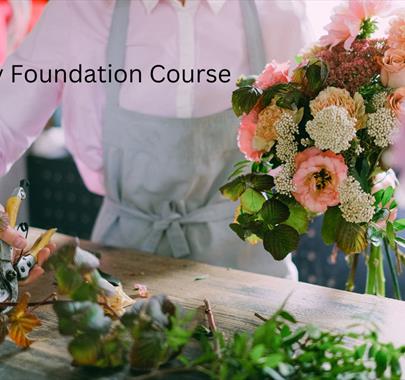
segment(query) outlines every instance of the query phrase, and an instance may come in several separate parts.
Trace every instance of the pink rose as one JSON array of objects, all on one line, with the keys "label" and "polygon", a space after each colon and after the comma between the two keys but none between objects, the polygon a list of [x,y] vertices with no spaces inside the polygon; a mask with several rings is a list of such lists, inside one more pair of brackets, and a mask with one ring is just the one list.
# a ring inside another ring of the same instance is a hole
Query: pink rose
[{"label": "pink rose", "polygon": [[321,37],[320,42],[321,46],[330,46],[331,48],[344,41],[344,49],[349,50],[352,44],[360,32],[361,24],[365,19],[386,13],[391,8],[391,1],[387,0],[349,0],[348,2],[335,8],[334,13],[331,17],[331,21],[325,28],[329,34]]},{"label": "pink rose", "polygon": [[405,86],[405,49],[397,49],[391,48],[386,51],[380,63],[381,65],[381,81],[384,86],[395,88],[401,87]]},{"label": "pink rose", "polygon": [[288,83],[290,79],[289,76],[290,61],[278,64],[274,59],[271,63],[267,64],[265,68],[255,81],[255,87],[259,88],[264,90],[274,85],[282,83]]},{"label": "pink rose", "polygon": [[329,151],[323,152],[315,147],[311,147],[297,154],[295,159],[296,171],[293,177],[293,182],[295,189],[293,195],[297,201],[311,212],[322,213],[326,211],[328,207],[335,206],[340,203],[338,186],[347,178],[348,167],[345,164],[343,156]]},{"label": "pink rose", "polygon": [[254,107],[249,114],[242,116],[237,140],[240,151],[245,155],[246,159],[253,161],[260,161],[262,152],[254,148],[253,140],[254,140],[257,125],[258,115],[258,110]]},{"label": "pink rose", "polygon": [[[371,194],[374,194],[380,190],[384,189],[391,187],[395,190],[399,184],[399,182],[394,171],[390,169],[385,172],[382,172],[376,175],[373,179],[373,185],[371,190]],[[384,228],[387,220],[389,221],[393,221],[396,219],[398,210],[396,206],[394,209],[390,210],[389,214],[385,220],[381,220],[377,223],[380,227]],[[386,206],[388,209],[394,200],[393,197]],[[380,203],[380,207],[382,206]]]},{"label": "pink rose", "polygon": [[387,42],[389,47],[394,48],[400,48],[404,49],[405,47],[405,12],[403,11],[402,10],[402,15],[392,20],[390,24],[390,29],[388,35],[388,40]]}]

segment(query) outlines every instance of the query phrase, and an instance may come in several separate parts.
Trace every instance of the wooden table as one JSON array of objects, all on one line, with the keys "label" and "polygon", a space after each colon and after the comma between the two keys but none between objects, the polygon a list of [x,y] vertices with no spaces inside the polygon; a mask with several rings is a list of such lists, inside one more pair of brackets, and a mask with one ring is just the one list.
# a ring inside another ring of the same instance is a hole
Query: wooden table
[{"label": "wooden table", "polygon": [[[354,323],[365,321],[373,321],[380,327],[382,339],[399,344],[405,344],[405,302],[365,295],[361,295],[287,280],[183,260],[164,258],[137,252],[132,250],[101,247],[84,241],[82,247],[102,253],[102,268],[122,280],[124,287],[128,294],[134,294],[133,285],[137,283],[146,284],[151,294],[165,293],[174,301],[191,309],[201,306],[204,298],[210,299],[219,330],[229,333],[239,330],[251,330],[260,322],[254,316],[254,311],[266,316],[274,312],[290,295],[286,308],[302,323],[310,323],[326,329],[343,330]],[[69,354],[66,349],[68,339],[58,335],[56,320],[51,307],[42,307],[36,310],[43,322],[42,327],[31,335],[37,341],[27,350],[20,350],[9,341],[0,346],[0,379],[8,380],[67,379],[77,380],[93,378],[89,373],[71,366]],[[32,300],[41,300],[54,290],[52,275],[47,274],[28,289],[32,295]],[[128,378],[127,373],[107,374],[103,371],[95,377],[102,379],[119,379]],[[66,243],[70,238],[58,234],[55,239],[58,244]]]}]

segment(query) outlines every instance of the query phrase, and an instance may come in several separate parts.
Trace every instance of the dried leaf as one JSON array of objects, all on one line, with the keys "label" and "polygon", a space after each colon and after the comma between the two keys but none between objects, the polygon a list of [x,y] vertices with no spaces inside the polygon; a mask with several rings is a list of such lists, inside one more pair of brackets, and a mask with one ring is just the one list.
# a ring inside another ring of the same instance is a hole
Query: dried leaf
[{"label": "dried leaf", "polygon": [[142,298],[147,298],[149,297],[149,293],[146,285],[140,284],[135,284],[134,287],[134,289],[138,291],[139,296]]},{"label": "dried leaf", "polygon": [[107,305],[107,307],[104,307],[104,312],[111,315],[111,310],[119,316],[123,315],[125,311],[125,308],[135,303],[135,301],[126,294],[121,285],[115,287],[115,293],[111,296],[101,296],[101,302],[105,302]]},{"label": "dried leaf", "polygon": [[0,344],[3,343],[4,340],[8,333],[8,326],[7,328],[8,323],[8,319],[7,315],[1,314],[0,315]]},{"label": "dried leaf", "polygon": [[194,281],[199,281],[204,280],[210,277],[208,276],[210,275],[204,274],[203,275],[199,275],[195,277],[194,276]]},{"label": "dried leaf", "polygon": [[40,321],[34,314],[30,313],[27,307],[30,296],[29,292],[25,292],[21,298],[20,302],[18,304],[9,315],[9,337],[19,346],[25,348],[30,346],[33,341],[28,338],[27,335],[30,332],[36,327],[41,325]]}]

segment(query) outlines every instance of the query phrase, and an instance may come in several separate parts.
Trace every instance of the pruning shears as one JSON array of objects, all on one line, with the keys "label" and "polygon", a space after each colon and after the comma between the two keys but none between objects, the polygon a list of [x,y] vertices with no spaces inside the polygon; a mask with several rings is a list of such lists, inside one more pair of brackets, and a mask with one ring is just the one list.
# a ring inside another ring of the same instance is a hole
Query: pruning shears
[{"label": "pruning shears", "polygon": [[[56,229],[50,229],[42,234],[27,253],[21,253],[20,257],[15,262],[13,252],[13,247],[3,241],[0,241],[0,302],[16,302],[18,298],[18,281],[26,279],[37,261],[38,254],[49,242]],[[26,199],[27,193],[28,181],[22,180],[19,186],[15,189],[10,197],[7,201],[5,207],[5,214],[8,220],[7,226],[15,228],[17,224],[17,220],[22,201]],[[28,232],[28,226],[25,222],[18,225],[23,232]],[[6,313],[12,309],[12,305],[0,310],[0,314]]]}]

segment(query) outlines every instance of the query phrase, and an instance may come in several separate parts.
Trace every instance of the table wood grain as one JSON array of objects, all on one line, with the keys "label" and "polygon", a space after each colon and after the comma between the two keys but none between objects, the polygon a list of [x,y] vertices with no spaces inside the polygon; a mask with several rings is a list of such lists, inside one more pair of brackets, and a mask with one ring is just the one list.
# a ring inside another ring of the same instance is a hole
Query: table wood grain
[{"label": "table wood grain", "polygon": [[[288,297],[286,309],[294,315],[300,323],[309,323],[325,329],[344,331],[351,325],[373,322],[379,327],[382,339],[397,344],[405,344],[405,302],[368,295],[363,295],[262,275],[256,274],[184,260],[165,258],[126,249],[102,247],[89,242],[82,242],[83,248],[102,253],[102,269],[120,279],[127,293],[131,295],[135,294],[134,283],[146,284],[152,295],[165,293],[175,302],[189,308],[201,307],[204,298],[208,298],[211,303],[218,327],[227,334],[242,330],[250,331],[261,322],[254,317],[255,311],[265,316],[272,314]],[[93,378],[106,379],[121,379],[130,377],[125,370],[119,373],[92,373],[70,366],[70,358],[66,348],[69,339],[58,335],[56,319],[51,307],[46,306],[35,310],[43,322],[42,326],[31,335],[36,341],[28,350],[21,350],[9,341],[0,346],[0,379],[24,380],[51,379],[73,379],[77,380]],[[45,274],[40,280],[26,288],[32,295],[32,301],[41,300],[55,290],[52,274]],[[59,234],[54,238],[58,245],[66,244],[72,238]],[[39,234],[40,230],[31,230],[32,240]]]}]

